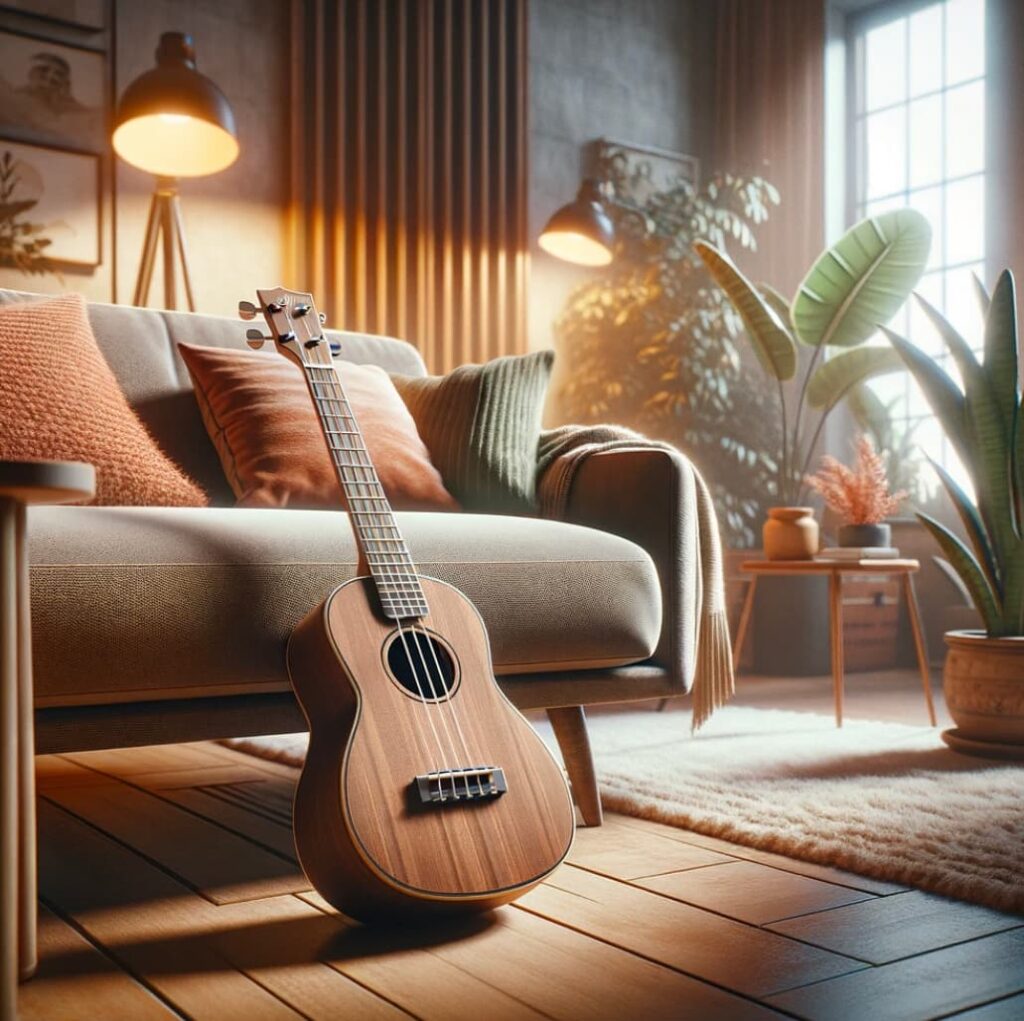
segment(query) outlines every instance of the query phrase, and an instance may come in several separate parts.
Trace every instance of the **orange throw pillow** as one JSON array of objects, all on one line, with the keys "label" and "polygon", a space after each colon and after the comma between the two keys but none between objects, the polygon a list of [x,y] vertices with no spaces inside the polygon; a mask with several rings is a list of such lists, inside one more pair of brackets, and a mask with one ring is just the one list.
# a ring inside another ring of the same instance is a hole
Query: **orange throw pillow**
[{"label": "orange throw pillow", "polygon": [[0,306],[0,458],[16,460],[78,460],[95,465],[97,484],[95,505],[200,506],[207,504],[206,495],[161,452],[129,405],[93,336],[83,297],[70,294],[49,300]]},{"label": "orange throw pillow", "polygon": [[[302,373],[288,358],[236,349],[177,345],[192,378],[203,418],[240,507],[332,507],[344,504],[340,488]],[[458,510],[458,504],[444,486],[410,414],[386,372],[377,367],[343,362],[334,362],[386,494],[396,509],[425,510]]]}]

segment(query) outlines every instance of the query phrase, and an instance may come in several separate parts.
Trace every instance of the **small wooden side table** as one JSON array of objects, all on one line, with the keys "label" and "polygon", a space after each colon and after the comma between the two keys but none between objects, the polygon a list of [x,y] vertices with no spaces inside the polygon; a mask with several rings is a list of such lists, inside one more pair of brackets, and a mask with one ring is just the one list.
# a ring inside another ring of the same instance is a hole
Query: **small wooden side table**
[{"label": "small wooden side table", "polygon": [[925,698],[931,725],[936,726],[936,717],[932,695],[927,651],[913,579],[920,566],[916,559],[843,560],[823,560],[790,561],[751,560],[741,563],[740,571],[751,576],[736,633],[733,651],[733,663],[739,663],[739,658],[749,625],[758,576],[826,575],[829,580],[831,662],[834,686],[836,725],[841,728],[843,721],[844,677],[842,583],[844,574],[893,574],[901,576],[901,585],[908,611]]},{"label": "small wooden side table", "polygon": [[18,980],[30,977],[35,970],[37,957],[35,781],[29,570],[26,539],[26,507],[32,504],[73,502],[90,498],[95,490],[95,472],[91,465],[75,462],[34,462],[0,461],[0,756],[0,966],[0,1020],[15,1019]]}]

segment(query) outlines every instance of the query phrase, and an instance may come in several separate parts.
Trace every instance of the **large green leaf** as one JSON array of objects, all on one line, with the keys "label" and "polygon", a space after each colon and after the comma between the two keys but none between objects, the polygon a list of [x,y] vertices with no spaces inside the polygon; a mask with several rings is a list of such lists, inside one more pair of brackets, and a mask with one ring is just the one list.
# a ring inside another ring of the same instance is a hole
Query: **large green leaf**
[{"label": "large green leaf", "polygon": [[961,459],[966,465],[972,462],[972,453],[966,427],[964,395],[940,365],[910,342],[885,327],[881,328],[915,379]]},{"label": "large green leaf", "polygon": [[1008,424],[1013,420],[1020,398],[1015,293],[1013,277],[1009,270],[1004,270],[1000,275],[993,293],[985,323],[984,370],[991,391],[1004,422]]},{"label": "large green leaf", "polygon": [[983,318],[987,316],[990,304],[990,296],[983,282],[976,272],[972,272],[972,278],[976,299]]},{"label": "large green leaf", "polygon": [[935,538],[949,562],[969,590],[976,606],[981,614],[990,637],[995,637],[1005,633],[1001,610],[997,597],[990,589],[980,566],[962,541],[943,525],[926,514],[918,512],[917,517]]},{"label": "large green leaf", "polygon": [[1000,594],[1000,585],[991,544],[978,510],[959,484],[943,466],[929,456],[929,461],[941,480],[960,518],[972,547],[976,560],[982,569],[988,584],[993,593]]},{"label": "large green leaf", "polygon": [[774,312],[786,329],[792,336],[792,329],[791,312],[789,303],[777,290],[767,283],[763,282],[758,285],[758,290],[765,301]]},{"label": "large green leaf", "polygon": [[834,245],[821,255],[800,286],[792,306],[792,319],[797,339],[812,346],[829,345],[848,347],[860,344],[894,316],[919,280],[927,261],[931,240],[931,229],[926,219],[915,210],[901,209],[863,220],[852,228]]},{"label": "large green leaf", "polygon": [[965,385],[971,380],[977,378],[980,368],[976,355],[967,342],[938,310],[920,294],[915,293],[915,299],[944,342],[956,362]]},{"label": "large green leaf", "polygon": [[862,347],[839,354],[829,359],[815,371],[808,384],[807,391],[807,403],[814,408],[830,408],[840,401],[852,387],[872,377],[905,369],[903,361],[897,352],[890,347]]},{"label": "large green leaf", "polygon": [[796,371],[796,346],[788,331],[768,304],[726,254],[705,241],[696,241],[693,248],[704,262],[712,276],[726,294],[743,321],[756,354],[763,367],[773,378],[783,381],[791,379]]}]

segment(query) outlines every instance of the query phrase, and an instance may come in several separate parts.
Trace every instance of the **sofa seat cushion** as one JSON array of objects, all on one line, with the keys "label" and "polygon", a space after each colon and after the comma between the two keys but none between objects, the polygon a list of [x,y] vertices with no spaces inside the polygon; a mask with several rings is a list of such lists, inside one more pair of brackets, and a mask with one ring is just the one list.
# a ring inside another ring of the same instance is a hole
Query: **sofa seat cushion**
[{"label": "sofa seat cushion", "polygon": [[[288,690],[285,646],[293,626],[334,588],[356,574],[356,548],[342,512],[268,509],[39,507],[31,510],[29,520],[36,705],[41,707]],[[556,672],[622,665],[647,659],[657,644],[661,623],[660,585],[651,559],[639,546],[611,534],[559,522],[486,515],[399,512],[398,520],[421,571],[459,587],[476,603],[489,629],[496,673]]]}]

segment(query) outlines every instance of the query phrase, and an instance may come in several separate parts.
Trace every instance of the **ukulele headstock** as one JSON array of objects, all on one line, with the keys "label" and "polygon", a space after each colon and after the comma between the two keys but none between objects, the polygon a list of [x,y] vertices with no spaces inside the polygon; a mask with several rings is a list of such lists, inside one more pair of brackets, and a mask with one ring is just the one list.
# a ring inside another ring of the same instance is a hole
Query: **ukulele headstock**
[{"label": "ukulele headstock", "polygon": [[256,329],[246,330],[247,341],[250,347],[258,349],[268,342],[273,344],[277,350],[299,366],[331,364],[330,346],[323,330],[325,316],[318,311],[312,294],[288,290],[282,287],[257,290],[258,304],[246,301],[239,302],[239,315],[243,320],[252,321],[261,313],[269,330],[269,335],[262,334]]}]

